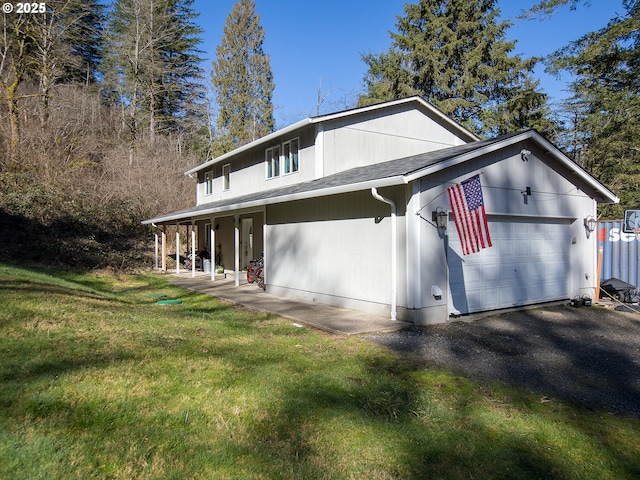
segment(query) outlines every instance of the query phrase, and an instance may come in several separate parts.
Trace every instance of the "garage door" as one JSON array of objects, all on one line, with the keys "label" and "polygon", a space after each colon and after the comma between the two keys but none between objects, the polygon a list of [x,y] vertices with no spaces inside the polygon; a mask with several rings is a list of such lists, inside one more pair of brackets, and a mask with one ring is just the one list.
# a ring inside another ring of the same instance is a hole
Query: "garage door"
[{"label": "garage door", "polygon": [[570,220],[537,220],[506,217],[489,219],[489,229],[493,246],[476,253],[464,256],[453,221],[449,221],[448,236],[449,240],[448,255],[450,295],[450,312],[463,314],[537,303],[569,298],[569,282],[571,242]]}]

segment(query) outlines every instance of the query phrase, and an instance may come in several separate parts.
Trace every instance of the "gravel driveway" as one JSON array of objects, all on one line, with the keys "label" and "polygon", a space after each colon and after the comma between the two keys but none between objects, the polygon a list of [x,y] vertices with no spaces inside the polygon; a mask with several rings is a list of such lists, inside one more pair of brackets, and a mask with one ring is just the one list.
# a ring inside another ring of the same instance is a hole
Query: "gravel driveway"
[{"label": "gravel driveway", "polygon": [[565,306],[557,306],[502,314],[470,322],[458,321],[426,327],[415,327],[397,333],[367,334],[364,338],[400,352],[414,354],[427,365],[443,366],[476,379],[500,380],[514,384],[541,395],[570,401],[592,408],[603,408],[612,413],[640,416],[640,312],[632,312],[620,306],[621,311],[597,306],[576,308]]}]

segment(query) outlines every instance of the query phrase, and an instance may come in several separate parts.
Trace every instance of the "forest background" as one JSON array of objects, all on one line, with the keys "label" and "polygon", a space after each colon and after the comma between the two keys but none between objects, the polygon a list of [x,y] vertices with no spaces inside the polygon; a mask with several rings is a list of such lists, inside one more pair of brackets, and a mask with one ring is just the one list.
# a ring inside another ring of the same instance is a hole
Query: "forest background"
[{"label": "forest background", "polygon": [[[33,5],[44,12],[2,12],[0,28],[0,259],[39,262],[65,267],[129,269],[149,263],[151,232],[140,224],[143,218],[193,205],[194,184],[183,172],[215,156],[284,126],[274,121],[273,89],[277,80],[271,71],[269,53],[263,50],[265,34],[253,0],[238,0],[226,19],[222,40],[209,70],[203,66],[202,33],[192,0],[115,0],[107,5],[99,0],[51,0]],[[640,6],[637,0],[624,0],[624,11],[610,20],[605,28],[587,34],[545,58],[523,58],[513,53],[515,45],[504,37],[510,23],[500,20],[494,0],[425,0],[406,4],[385,52],[360,55],[367,68],[361,91],[339,101],[346,108],[418,94],[478,134],[487,137],[534,127],[622,198],[621,204],[600,210],[601,218],[620,218],[625,208],[640,208],[639,120]],[[534,66],[542,64],[551,74],[572,73],[567,100],[552,106],[534,74]],[[581,0],[544,0],[522,15],[531,19],[553,15],[557,7],[588,8]],[[333,88],[317,85],[316,114],[332,103]]]}]

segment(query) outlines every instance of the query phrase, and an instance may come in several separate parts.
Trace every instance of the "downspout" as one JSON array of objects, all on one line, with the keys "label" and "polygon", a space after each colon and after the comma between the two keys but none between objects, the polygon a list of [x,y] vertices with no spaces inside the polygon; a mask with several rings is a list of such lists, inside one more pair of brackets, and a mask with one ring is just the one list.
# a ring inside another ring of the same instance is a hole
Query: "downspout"
[{"label": "downspout", "polygon": [[240,254],[240,218],[238,214],[235,214],[234,217],[234,276],[235,279],[234,284],[237,288],[240,284],[239,282]]},{"label": "downspout", "polygon": [[397,242],[397,207],[395,202],[380,195],[375,187],[370,189],[373,197],[378,200],[391,206],[391,211],[391,273],[391,320],[393,321],[397,320],[397,307],[398,277],[397,254],[398,249]]}]

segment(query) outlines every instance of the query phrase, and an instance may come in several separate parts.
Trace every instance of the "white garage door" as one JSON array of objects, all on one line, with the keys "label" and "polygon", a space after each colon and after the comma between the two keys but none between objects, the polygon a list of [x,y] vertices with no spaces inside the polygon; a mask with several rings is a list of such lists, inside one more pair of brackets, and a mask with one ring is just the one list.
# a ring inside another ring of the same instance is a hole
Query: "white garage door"
[{"label": "white garage door", "polygon": [[547,219],[540,221],[517,218],[506,217],[498,219],[489,219],[489,229],[493,246],[470,255],[463,255],[459,239],[453,221],[449,222],[448,232],[449,244],[448,253],[450,296],[450,313],[471,313],[569,298],[569,282],[571,242],[570,222],[563,220],[551,221]]}]

